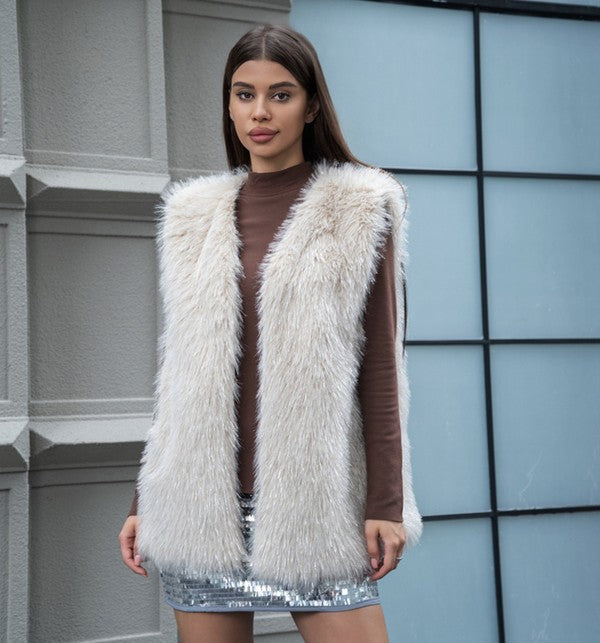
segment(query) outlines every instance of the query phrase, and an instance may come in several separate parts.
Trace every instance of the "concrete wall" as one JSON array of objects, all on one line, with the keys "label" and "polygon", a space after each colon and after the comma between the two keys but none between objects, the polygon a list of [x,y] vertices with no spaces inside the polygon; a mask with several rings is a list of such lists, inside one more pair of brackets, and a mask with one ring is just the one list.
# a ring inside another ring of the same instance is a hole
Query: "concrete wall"
[{"label": "concrete wall", "polygon": [[[233,42],[255,22],[287,23],[290,0],[224,1],[160,0],[0,0],[0,641],[177,641],[172,610],[164,604],[157,571],[151,567],[148,579],[133,574],[121,563],[117,537],[130,505],[143,441],[151,419],[156,338],[161,324],[158,308],[154,243],[154,203],[169,180],[226,168],[220,133],[220,82],[226,55]],[[256,616],[258,641],[301,641],[289,614]]]}]

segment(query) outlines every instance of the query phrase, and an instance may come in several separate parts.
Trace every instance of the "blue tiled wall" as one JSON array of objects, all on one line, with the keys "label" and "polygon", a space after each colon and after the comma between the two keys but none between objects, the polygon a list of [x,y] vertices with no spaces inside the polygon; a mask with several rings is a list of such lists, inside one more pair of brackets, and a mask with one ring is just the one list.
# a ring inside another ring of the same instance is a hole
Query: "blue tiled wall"
[{"label": "blue tiled wall", "polygon": [[[291,25],[308,36],[318,51],[347,141],[359,159],[393,170],[407,186],[410,200],[410,263],[408,269],[408,355],[412,394],[410,425],[415,491],[426,520],[422,541],[380,585],[392,643],[485,643],[498,641],[502,630],[508,642],[541,641],[592,643],[600,639],[600,305],[600,21],[482,11],[477,21],[472,10],[356,0],[293,0]],[[476,70],[479,74],[481,128],[477,129]],[[478,27],[479,52],[473,35]]]}]

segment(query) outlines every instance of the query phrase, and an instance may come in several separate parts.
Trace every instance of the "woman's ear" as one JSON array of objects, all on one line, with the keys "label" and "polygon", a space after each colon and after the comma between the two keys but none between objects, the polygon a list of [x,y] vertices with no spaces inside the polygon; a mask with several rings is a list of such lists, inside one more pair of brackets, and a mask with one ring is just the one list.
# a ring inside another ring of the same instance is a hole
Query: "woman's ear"
[{"label": "woman's ear", "polygon": [[306,123],[311,123],[316,117],[320,108],[320,104],[317,96],[315,95],[309,104],[306,115],[305,120]]}]

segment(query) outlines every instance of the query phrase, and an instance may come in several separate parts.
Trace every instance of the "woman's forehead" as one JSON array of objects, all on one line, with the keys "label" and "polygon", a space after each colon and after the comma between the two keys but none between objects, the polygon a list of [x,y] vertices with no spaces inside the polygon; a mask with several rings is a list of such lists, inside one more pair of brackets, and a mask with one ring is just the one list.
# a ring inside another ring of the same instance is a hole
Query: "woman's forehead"
[{"label": "woman's forehead", "polygon": [[236,69],[232,76],[232,85],[237,81],[257,86],[267,86],[276,83],[286,82],[291,84],[298,85],[297,81],[288,69],[279,63],[268,60],[250,60],[245,62]]}]

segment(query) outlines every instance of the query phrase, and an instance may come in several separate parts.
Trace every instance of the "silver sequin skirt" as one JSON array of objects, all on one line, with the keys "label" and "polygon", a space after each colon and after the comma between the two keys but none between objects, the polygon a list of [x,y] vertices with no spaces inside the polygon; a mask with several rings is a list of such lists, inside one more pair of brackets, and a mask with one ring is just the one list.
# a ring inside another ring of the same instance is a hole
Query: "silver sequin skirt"
[{"label": "silver sequin skirt", "polygon": [[[346,610],[380,603],[377,581],[371,581],[368,576],[361,582],[350,580],[339,580],[334,584],[326,583],[316,584],[306,592],[300,592],[289,588],[265,584],[251,577],[249,566],[245,566],[243,572],[220,574],[194,574],[178,575],[159,569],[166,601],[170,606],[178,610],[190,612],[251,611],[329,611]],[[253,494],[243,493],[240,498],[243,517],[243,533],[247,552],[254,523],[254,505]]]}]

